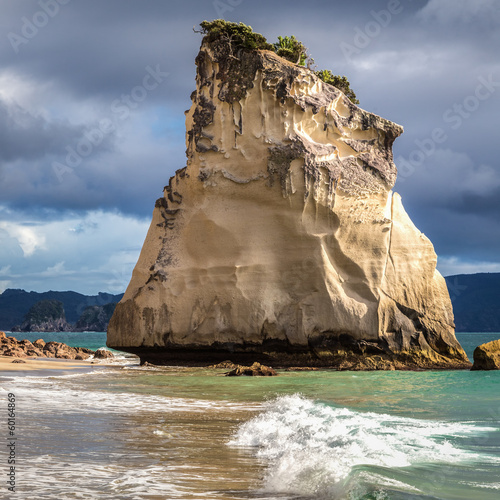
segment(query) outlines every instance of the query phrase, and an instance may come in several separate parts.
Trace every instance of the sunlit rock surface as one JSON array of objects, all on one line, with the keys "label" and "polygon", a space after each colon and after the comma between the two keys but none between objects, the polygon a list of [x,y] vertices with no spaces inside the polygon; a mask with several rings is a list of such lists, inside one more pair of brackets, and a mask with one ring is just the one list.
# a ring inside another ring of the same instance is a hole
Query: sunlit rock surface
[{"label": "sunlit rock surface", "polygon": [[392,143],[402,132],[402,127],[353,105],[338,89],[322,82],[309,69],[292,64],[268,51],[231,51],[230,46],[220,43],[203,44],[197,59],[197,85],[186,119],[187,165],[171,178],[154,210],[152,223],[127,290],[108,327],[108,346],[138,354],[143,361],[158,363],[197,363],[230,359],[235,362],[261,361],[276,366],[333,366],[343,369],[391,369],[471,366],[455,337],[452,308],[445,281],[436,269],[436,255],[430,241],[416,228],[404,210],[400,196],[392,191],[397,173],[392,154]]},{"label": "sunlit rock surface", "polygon": [[496,340],[488,343],[483,344],[477,347],[474,351],[473,356],[474,362],[472,370],[500,370],[500,340]]}]

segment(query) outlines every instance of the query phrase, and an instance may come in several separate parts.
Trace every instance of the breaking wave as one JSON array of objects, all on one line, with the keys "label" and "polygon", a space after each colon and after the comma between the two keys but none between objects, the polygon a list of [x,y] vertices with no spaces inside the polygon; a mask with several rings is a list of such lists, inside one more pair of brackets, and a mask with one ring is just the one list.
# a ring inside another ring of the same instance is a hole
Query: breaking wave
[{"label": "breaking wave", "polygon": [[[432,469],[439,463],[453,464],[474,462],[479,456],[452,443],[458,438],[474,433],[495,430],[485,427],[479,428],[471,423],[442,422],[399,417],[385,414],[363,413],[316,402],[298,395],[280,397],[267,403],[262,413],[241,425],[228,446],[253,447],[257,456],[267,462],[268,466],[263,489],[268,492],[291,494],[317,498],[360,498],[352,492],[365,482],[402,491],[418,493],[418,489],[410,485],[384,476],[383,471],[387,468],[394,469],[426,464]],[[382,495],[369,498],[387,498]]]}]

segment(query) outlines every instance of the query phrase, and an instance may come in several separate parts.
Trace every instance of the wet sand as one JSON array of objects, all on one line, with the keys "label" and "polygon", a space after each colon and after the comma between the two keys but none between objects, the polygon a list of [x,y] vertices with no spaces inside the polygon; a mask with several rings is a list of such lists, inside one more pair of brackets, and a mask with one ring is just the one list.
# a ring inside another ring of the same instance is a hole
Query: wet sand
[{"label": "wet sand", "polygon": [[[8,356],[0,356],[0,372],[11,371],[21,372],[26,371],[55,370],[64,370],[87,369],[92,368],[95,366],[89,362],[81,360],[72,360],[52,358],[20,358]],[[13,363],[13,361],[19,359],[26,362],[23,363]]]}]

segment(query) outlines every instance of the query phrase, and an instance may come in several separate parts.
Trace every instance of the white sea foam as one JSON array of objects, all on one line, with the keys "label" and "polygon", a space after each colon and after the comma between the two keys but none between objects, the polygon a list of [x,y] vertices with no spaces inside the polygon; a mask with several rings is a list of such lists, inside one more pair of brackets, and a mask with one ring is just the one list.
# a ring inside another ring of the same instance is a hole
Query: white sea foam
[{"label": "white sea foam", "polygon": [[448,439],[477,432],[486,432],[494,429],[480,428],[469,423],[451,423],[413,419],[373,413],[362,413],[318,403],[298,395],[282,397],[267,403],[263,412],[240,426],[234,438],[227,444],[242,447],[255,447],[257,456],[268,461],[269,466],[265,484],[265,491],[309,495],[314,494],[315,498],[337,498],[343,494],[352,480],[352,475],[358,473],[363,466],[375,466],[391,468],[399,468],[422,463],[469,463],[477,459],[478,455],[453,445]]},{"label": "white sea foam", "polygon": [[[126,353],[120,351],[112,352],[113,356],[112,358],[106,358],[102,359],[98,358],[97,359],[92,355],[84,361],[101,365],[121,365],[138,366],[140,362],[140,357],[136,356]],[[103,349],[110,350],[104,347],[103,346]]]},{"label": "white sea foam", "polygon": [[235,409],[239,410],[254,409],[259,406],[236,402],[226,401],[203,400],[159,395],[159,396],[130,392],[117,392],[89,389],[82,390],[80,379],[82,375],[87,377],[99,374],[101,379],[107,374],[116,375],[116,370],[104,370],[85,374],[71,374],[45,378],[29,377],[20,378],[12,382],[9,390],[16,393],[18,400],[29,401],[32,408],[37,408],[42,411],[55,411],[60,414],[73,412],[77,410],[87,413],[103,413],[130,414],[135,411],[140,413],[177,411],[204,412],[208,410],[225,409]]},{"label": "white sea foam", "polygon": [[466,486],[471,486],[475,488],[489,489],[496,490],[500,490],[500,483],[494,483],[486,484],[474,482],[468,482],[464,481],[459,483],[462,484]]},{"label": "white sea foam", "polygon": [[[100,376],[111,374],[116,374],[117,369],[108,369],[104,366],[95,367],[91,372],[85,365],[85,370],[79,371],[72,371],[69,373],[59,370],[50,371],[46,370],[36,375],[27,375],[23,373],[19,375],[16,374],[5,377],[9,384],[15,383],[23,386],[27,386],[37,384],[43,385],[49,382],[54,383],[58,380],[64,380],[84,378],[85,377]],[[30,374],[34,372],[26,372]]]},{"label": "white sea foam", "polygon": [[44,456],[32,459],[30,465],[23,468],[23,474],[26,485],[30,480],[32,485],[36,485],[36,492],[19,485],[15,497],[25,500],[36,500],[60,498],[72,498],[92,500],[97,498],[150,499],[164,498],[179,499],[185,498],[190,493],[188,487],[189,481],[193,476],[192,472],[183,472],[171,467],[152,465],[128,469],[119,463],[102,466],[90,463],[73,463],[55,464],[52,456]]}]

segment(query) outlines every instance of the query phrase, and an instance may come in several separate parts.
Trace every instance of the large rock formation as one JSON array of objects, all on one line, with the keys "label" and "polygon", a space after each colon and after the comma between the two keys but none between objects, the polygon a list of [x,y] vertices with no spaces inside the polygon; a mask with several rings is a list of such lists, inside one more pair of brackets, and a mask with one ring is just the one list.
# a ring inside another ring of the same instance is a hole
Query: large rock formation
[{"label": "large rock formation", "polygon": [[205,39],[197,58],[197,86],[186,118],[187,166],[177,171],[154,208],[153,220],[130,283],[108,326],[108,345],[156,363],[219,361],[223,360],[272,362],[273,366],[306,365],[364,368],[469,367],[470,363],[454,335],[453,313],[445,281],[436,269],[436,256],[431,243],[413,224],[403,208],[400,196],[391,191],[397,177],[391,147],[403,127],[356,107],[336,88],[322,82],[312,71],[286,61],[270,51],[238,49],[219,40],[209,44]]}]

